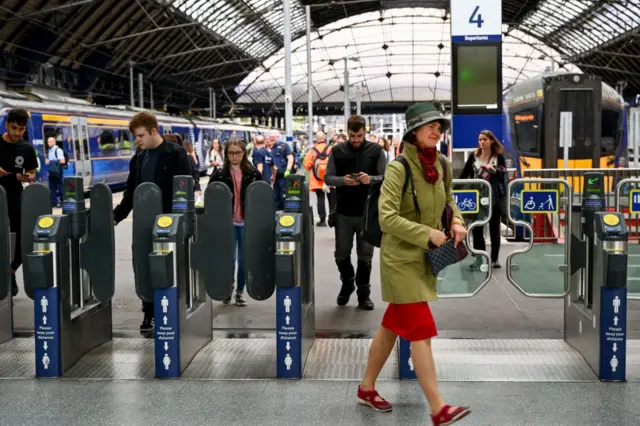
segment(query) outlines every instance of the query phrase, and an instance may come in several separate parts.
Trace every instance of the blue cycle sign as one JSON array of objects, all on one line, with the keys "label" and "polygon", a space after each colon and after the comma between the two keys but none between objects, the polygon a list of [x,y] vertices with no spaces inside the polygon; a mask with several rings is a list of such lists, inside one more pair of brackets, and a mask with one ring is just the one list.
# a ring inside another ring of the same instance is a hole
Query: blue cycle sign
[{"label": "blue cycle sign", "polygon": [[558,190],[525,190],[521,192],[520,209],[522,213],[558,213]]},{"label": "blue cycle sign", "polygon": [[474,214],[478,213],[480,209],[479,206],[480,202],[479,197],[479,190],[453,190],[453,197],[461,214]]}]

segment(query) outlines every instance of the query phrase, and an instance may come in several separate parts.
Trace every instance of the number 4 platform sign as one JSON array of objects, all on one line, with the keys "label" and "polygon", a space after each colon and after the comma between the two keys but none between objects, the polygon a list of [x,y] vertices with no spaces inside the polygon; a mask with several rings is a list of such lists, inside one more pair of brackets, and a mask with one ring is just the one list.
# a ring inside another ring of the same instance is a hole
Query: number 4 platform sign
[{"label": "number 4 platform sign", "polygon": [[453,42],[497,42],[501,41],[502,27],[502,0],[451,0],[451,33]]}]

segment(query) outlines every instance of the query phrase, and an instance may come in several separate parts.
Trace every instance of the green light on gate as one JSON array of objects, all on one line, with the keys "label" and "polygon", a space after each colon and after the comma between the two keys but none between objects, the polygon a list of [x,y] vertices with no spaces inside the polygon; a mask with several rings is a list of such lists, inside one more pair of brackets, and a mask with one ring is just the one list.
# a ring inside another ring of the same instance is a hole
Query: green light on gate
[{"label": "green light on gate", "polygon": [[465,81],[467,81],[471,79],[472,77],[472,73],[469,71],[462,70],[460,74],[460,80]]}]

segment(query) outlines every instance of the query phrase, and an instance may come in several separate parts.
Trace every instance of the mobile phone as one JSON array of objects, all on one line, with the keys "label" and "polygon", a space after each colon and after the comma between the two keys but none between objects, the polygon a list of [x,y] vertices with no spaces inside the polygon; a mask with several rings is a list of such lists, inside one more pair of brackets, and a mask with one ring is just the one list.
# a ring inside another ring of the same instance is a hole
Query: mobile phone
[{"label": "mobile phone", "polygon": [[357,180],[359,178],[359,174],[353,173],[352,173],[348,176],[352,179]]}]

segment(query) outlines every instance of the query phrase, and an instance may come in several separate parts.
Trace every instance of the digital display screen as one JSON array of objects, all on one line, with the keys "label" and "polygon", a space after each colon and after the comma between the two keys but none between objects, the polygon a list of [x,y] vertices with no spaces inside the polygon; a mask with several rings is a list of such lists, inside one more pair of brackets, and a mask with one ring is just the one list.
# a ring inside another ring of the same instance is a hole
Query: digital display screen
[{"label": "digital display screen", "polygon": [[301,201],[287,200],[285,203],[285,209],[290,210],[300,210],[301,208]]},{"label": "digital display screen", "polygon": [[70,203],[63,203],[62,205],[62,209],[65,211],[75,211],[77,210],[75,201]]},{"label": "digital display screen", "polygon": [[301,193],[301,189],[302,181],[297,179],[288,179],[287,182],[287,193],[290,195],[297,195]]},{"label": "digital display screen", "polygon": [[187,202],[173,202],[172,207],[172,209],[177,210],[186,210],[187,208]]},{"label": "digital display screen", "polygon": [[486,45],[465,44],[456,46],[454,51],[455,75],[454,97],[455,109],[459,112],[471,111],[476,112],[495,112],[501,109],[501,73],[499,67],[500,44]]},{"label": "digital display screen", "polygon": [[605,200],[602,198],[592,198],[594,199],[587,198],[583,198],[583,203],[581,204],[585,207],[590,208],[604,208],[605,206]]}]

